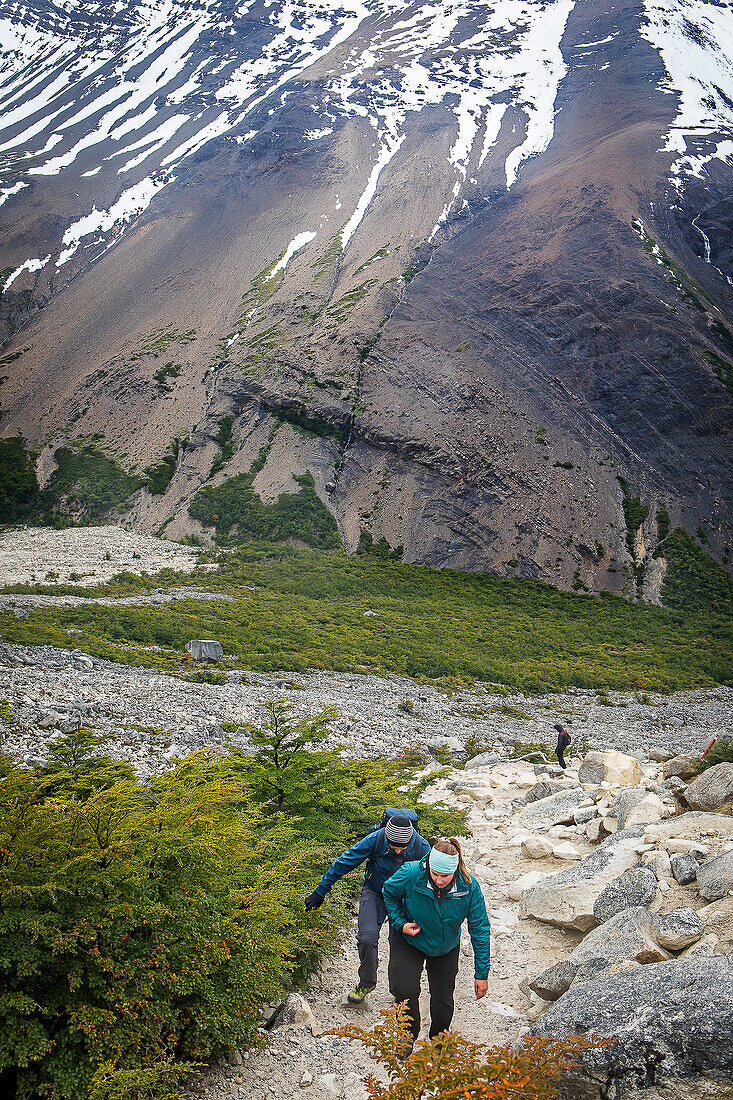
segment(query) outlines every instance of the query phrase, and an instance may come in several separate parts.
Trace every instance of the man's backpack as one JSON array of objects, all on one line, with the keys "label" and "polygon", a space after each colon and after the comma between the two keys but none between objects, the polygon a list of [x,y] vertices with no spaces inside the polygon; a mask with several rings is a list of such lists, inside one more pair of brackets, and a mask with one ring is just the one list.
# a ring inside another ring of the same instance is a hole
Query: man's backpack
[{"label": "man's backpack", "polygon": [[372,826],[370,833],[378,832],[381,829],[385,828],[388,821],[395,816],[404,816],[410,821],[416,832],[418,828],[418,814],[414,809],[387,807],[384,811],[380,822]]}]

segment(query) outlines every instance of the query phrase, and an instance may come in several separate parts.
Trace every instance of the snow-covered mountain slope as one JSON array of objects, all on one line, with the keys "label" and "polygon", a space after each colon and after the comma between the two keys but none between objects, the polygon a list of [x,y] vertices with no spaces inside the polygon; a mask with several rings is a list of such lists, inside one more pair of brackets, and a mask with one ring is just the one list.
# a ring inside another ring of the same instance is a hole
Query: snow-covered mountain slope
[{"label": "snow-covered mountain slope", "polygon": [[0,394],[5,435],[20,430],[44,451],[44,470],[64,431],[79,439],[97,433],[125,467],[144,468],[185,435],[173,480],[162,498],[139,492],[131,517],[141,527],[191,528],[186,505],[210,473],[220,422],[232,415],[235,452],[214,483],[249,469],[263,445],[270,449],[254,486],[269,500],[308,469],[351,547],[365,530],[405,546],[409,558],[472,568],[523,571],[558,581],[619,588],[630,560],[617,475],[689,527],[704,526],[718,555],[731,537],[724,461],[733,374],[732,296],[733,4],[711,0],[432,0],[404,5],[392,0],[149,0],[145,3],[0,0],[0,300],[13,363]]}]

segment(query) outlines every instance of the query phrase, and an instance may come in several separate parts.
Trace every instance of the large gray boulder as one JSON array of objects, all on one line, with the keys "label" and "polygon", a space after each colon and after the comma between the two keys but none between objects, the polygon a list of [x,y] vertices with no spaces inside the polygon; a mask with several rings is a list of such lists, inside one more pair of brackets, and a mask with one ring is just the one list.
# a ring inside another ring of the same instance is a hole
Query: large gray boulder
[{"label": "large gray boulder", "polygon": [[691,779],[696,774],[696,767],[699,761],[698,756],[688,755],[678,755],[665,762],[663,766],[663,778],[666,780],[673,776],[678,777],[683,780]]},{"label": "large gray boulder", "polygon": [[641,782],[641,771],[639,763],[635,757],[613,750],[594,750],[587,753],[579,769],[578,778],[581,783],[598,785],[605,781],[612,786],[625,787],[635,787]]},{"label": "large gray boulder", "polygon": [[545,1000],[555,1000],[569,989],[583,966],[589,978],[610,966],[632,960],[642,963],[655,962],[670,958],[667,952],[654,938],[654,922],[648,910],[641,906],[622,911],[599,927],[591,931],[567,959],[544,971],[530,983],[530,988]]},{"label": "large gray boulder", "polygon": [[560,926],[586,932],[597,926],[599,922],[593,911],[595,902],[604,889],[620,875],[638,862],[637,848],[644,829],[640,826],[611,835],[578,864],[567,870],[551,876],[522,891],[520,899],[520,917],[530,917]]},{"label": "large gray boulder", "polygon": [[209,639],[200,639],[198,640],[190,640],[186,645],[186,652],[190,653],[193,659],[197,661],[207,660],[208,661],[220,661],[225,654],[221,645],[218,641]]},{"label": "large gray boulder", "polygon": [[578,786],[567,790],[562,790],[533,802],[526,806],[519,815],[519,824],[524,827],[532,829],[560,824],[569,824],[574,823],[573,815],[579,804],[587,799],[587,793],[582,787]]},{"label": "large gray boulder", "polygon": [[707,901],[717,900],[725,896],[733,887],[733,849],[720,855],[700,865],[697,872],[697,883],[700,894]]},{"label": "large gray boulder", "polygon": [[666,961],[623,972],[603,975],[567,991],[530,1029],[530,1034],[558,1038],[574,1035],[595,1035],[613,1040],[607,1048],[589,1052],[582,1058],[592,1077],[573,1087],[572,1079],[563,1090],[562,1097],[627,1097],[636,1085],[649,1087],[666,1079],[704,1074],[733,1078],[733,957],[717,955]]},{"label": "large gray boulder", "polygon": [[696,858],[691,852],[686,853],[678,853],[670,855],[670,862],[673,875],[677,882],[681,885],[687,885],[695,881],[697,877],[698,865]]},{"label": "large gray boulder", "polygon": [[680,951],[692,945],[701,938],[705,930],[705,922],[694,909],[687,907],[669,911],[658,918],[654,934],[657,942],[664,948],[670,951]]},{"label": "large gray boulder", "polygon": [[593,905],[593,914],[601,924],[626,909],[642,906],[648,909],[656,899],[658,892],[658,880],[652,869],[638,865],[630,868],[603,889]]},{"label": "large gray boulder", "polygon": [[723,762],[706,770],[688,786],[684,794],[685,801],[693,810],[716,812],[726,814],[733,814],[733,762]]},{"label": "large gray boulder", "polygon": [[535,783],[533,787],[528,790],[525,796],[525,803],[528,804],[550,796],[562,790],[567,789],[569,784],[557,779],[545,778]]},{"label": "large gray boulder", "polygon": [[658,796],[642,787],[637,787],[622,791],[615,803],[615,807],[619,830],[633,825],[657,823],[665,817],[665,806]]},{"label": "large gray boulder", "polygon": [[493,751],[489,751],[477,755],[469,760],[464,765],[464,770],[471,770],[491,766],[500,763],[503,759],[500,753]]}]

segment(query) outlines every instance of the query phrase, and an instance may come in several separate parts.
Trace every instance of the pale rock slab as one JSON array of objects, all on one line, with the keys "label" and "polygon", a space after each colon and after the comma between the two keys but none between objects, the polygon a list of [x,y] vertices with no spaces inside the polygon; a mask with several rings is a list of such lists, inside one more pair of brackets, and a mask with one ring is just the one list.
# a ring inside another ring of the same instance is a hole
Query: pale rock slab
[{"label": "pale rock slab", "polygon": [[687,788],[684,794],[685,800],[690,807],[695,810],[716,812],[729,815],[733,813],[733,762],[723,762],[708,769],[696,778]]},{"label": "pale rock slab", "polygon": [[596,900],[603,890],[622,873],[638,862],[635,847],[641,837],[641,828],[628,830],[608,839],[577,865],[522,890],[520,898],[520,917],[530,917],[564,927],[587,931],[599,924],[592,910]]},{"label": "pale rock slab", "polygon": [[553,843],[546,837],[534,834],[525,838],[522,842],[522,853],[529,858],[534,859],[542,859],[553,855]]},{"label": "pale rock slab", "polygon": [[582,859],[582,854],[575,845],[568,841],[562,841],[554,846],[552,850],[552,856],[557,859],[572,861],[578,861]]},{"label": "pale rock slab", "polygon": [[679,958],[693,957],[725,953],[722,947],[719,937],[714,932],[708,932],[695,942],[680,953]]},{"label": "pale rock slab", "polygon": [[611,786],[624,787],[635,787],[641,782],[641,770],[639,762],[635,757],[613,750],[593,750],[586,755],[579,769],[578,778],[581,783],[590,783],[598,785],[605,782]]},{"label": "pale rock slab", "polygon": [[659,881],[667,880],[673,877],[670,857],[666,851],[662,849],[656,849],[645,853],[642,857],[642,863],[651,870],[653,871]]}]

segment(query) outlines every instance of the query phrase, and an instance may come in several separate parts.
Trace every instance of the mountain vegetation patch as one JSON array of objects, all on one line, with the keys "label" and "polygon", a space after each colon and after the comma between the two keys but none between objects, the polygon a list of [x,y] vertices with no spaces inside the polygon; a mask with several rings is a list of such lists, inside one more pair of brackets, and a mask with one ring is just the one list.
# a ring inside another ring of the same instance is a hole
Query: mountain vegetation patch
[{"label": "mountain vegetation patch", "polygon": [[[179,674],[187,667],[183,650],[190,637],[217,637],[228,656],[227,667],[265,671],[331,669],[335,671],[393,673],[418,679],[492,682],[527,692],[548,692],[569,686],[666,692],[732,682],[733,635],[731,614],[707,608],[684,611],[630,603],[618,597],[567,594],[540,582],[429,569],[367,554],[351,557],[339,550],[326,553],[271,543],[236,544],[232,539],[217,571],[128,581],[125,577],[96,591],[98,595],[141,593],[140,605],[104,606],[92,603],[68,607],[34,607],[25,618],[17,618],[10,609],[0,612],[0,633],[5,640],[22,644],[68,646],[71,630],[74,645],[93,655]],[[144,588],[191,585],[235,600],[179,599],[153,608],[144,604]]]}]

